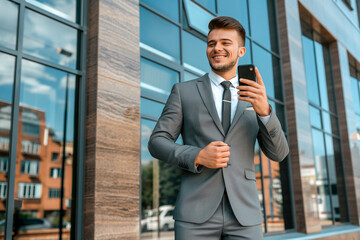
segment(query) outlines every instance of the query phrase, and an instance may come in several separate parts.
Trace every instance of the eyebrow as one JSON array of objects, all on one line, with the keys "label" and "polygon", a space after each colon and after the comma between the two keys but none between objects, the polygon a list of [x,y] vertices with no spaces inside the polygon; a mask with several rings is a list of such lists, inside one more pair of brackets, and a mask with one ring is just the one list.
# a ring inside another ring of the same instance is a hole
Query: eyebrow
[{"label": "eyebrow", "polygon": [[[232,43],[232,40],[231,39],[223,38],[218,41],[231,41]],[[214,40],[210,40],[206,43],[215,42],[215,40]]]}]

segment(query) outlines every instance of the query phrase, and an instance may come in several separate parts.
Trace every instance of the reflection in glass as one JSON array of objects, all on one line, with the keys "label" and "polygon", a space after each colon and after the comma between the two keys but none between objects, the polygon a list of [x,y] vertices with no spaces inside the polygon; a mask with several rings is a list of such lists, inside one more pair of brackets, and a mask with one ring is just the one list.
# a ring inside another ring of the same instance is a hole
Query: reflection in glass
[{"label": "reflection in glass", "polygon": [[141,92],[142,96],[144,96],[156,99],[160,101],[166,102],[167,98],[171,91],[172,87],[175,83],[179,82],[179,73],[161,65],[155,63],[144,58],[141,58],[141,63],[140,67],[141,73]]},{"label": "reflection in glass", "polygon": [[216,12],[216,5],[215,0],[193,0],[198,3],[210,11],[214,13]]},{"label": "reflection in glass", "polygon": [[267,2],[266,0],[252,0],[254,1],[249,1],[249,6],[251,22],[251,35],[254,39],[258,41],[267,48],[270,49],[270,41],[269,22],[269,18]]},{"label": "reflection in glass", "polygon": [[15,50],[16,44],[17,22],[18,16],[18,5],[9,1],[3,1],[0,1],[0,46],[4,46]]},{"label": "reflection in glass", "polygon": [[62,1],[54,0],[25,0],[28,2],[42,9],[58,16],[74,22],[76,21],[76,12],[77,8],[76,4],[76,0],[60,0]]},{"label": "reflection in glass", "polygon": [[351,84],[351,88],[352,94],[353,106],[355,113],[360,114],[360,97],[359,90],[360,92],[359,86],[359,82],[356,78],[352,77],[350,77]]},{"label": "reflection in glass", "polygon": [[[2,223],[2,227],[0,224],[0,235],[4,233],[5,213],[6,208],[5,205],[5,201],[7,194],[7,183],[8,179],[7,174],[9,163],[10,137],[12,105],[12,95],[13,89],[14,79],[15,57],[6,54],[0,53],[0,223]],[[1,6],[4,1],[0,1],[0,12],[2,11]],[[0,40],[2,35],[0,32]]]},{"label": "reflection in glass", "polygon": [[207,43],[191,34],[186,31],[182,31],[183,43],[182,52],[183,50],[183,58],[184,66],[198,73],[199,73],[200,76],[209,71],[210,67],[207,59],[206,54]]},{"label": "reflection in glass", "polygon": [[187,71],[184,71],[184,81],[187,81],[195,79],[199,77],[199,76],[196,75]]},{"label": "reflection in glass", "polygon": [[[274,61],[273,63],[273,58],[271,54],[260,47],[256,44],[253,44],[253,48],[254,64],[259,70],[260,73],[263,77],[263,81],[266,88],[267,95],[270,97],[275,98],[274,74],[278,71],[278,70],[272,66],[276,63]],[[280,78],[275,78],[278,82]]]},{"label": "reflection in glass", "polygon": [[[44,16],[27,9],[25,9],[25,19],[23,48],[23,52],[64,66],[68,66],[72,68],[76,68],[77,52],[77,31],[56,21],[50,19]],[[59,49],[64,49],[72,55],[70,57],[60,53]]]},{"label": "reflection in glass", "polygon": [[215,17],[215,16],[211,14],[193,2],[189,0],[184,0],[184,4],[188,22],[187,22],[190,27],[196,30],[206,36],[207,36],[209,30],[208,27],[209,22]]},{"label": "reflection in glass", "polygon": [[140,37],[141,47],[153,52],[171,61],[180,62],[180,41],[179,28],[175,25],[152,13],[146,9],[140,6]]},{"label": "reflection in glass", "polygon": [[[68,74],[64,72],[29,61],[23,59],[20,90],[19,133],[18,142],[22,145],[17,154],[17,163],[21,171],[15,175],[15,199],[22,199],[22,208],[14,213],[14,235],[33,234],[39,232],[55,240],[59,237],[59,227],[61,215],[63,219],[63,237],[68,238],[70,234],[70,229],[72,189],[73,139],[74,131],[75,93],[75,76]],[[64,195],[63,199],[58,195],[54,194],[52,189],[61,189],[63,180],[63,187]],[[52,178],[53,169],[58,169],[58,178]],[[61,156],[54,161],[52,153],[57,153]],[[63,211],[60,216],[61,202]],[[67,110],[67,119],[63,118]],[[29,229],[34,229],[30,232],[24,232]],[[68,129],[65,134],[64,128]]]},{"label": "reflection in glass", "polygon": [[151,0],[140,0],[140,2],[145,4],[150,7],[162,14],[170,18],[176,22],[179,22],[179,5],[178,0],[174,0],[170,1],[166,0],[155,0],[157,1]]},{"label": "reflection in glass", "polygon": [[232,17],[238,20],[243,26],[248,36],[250,34],[249,30],[248,11],[247,0],[239,0],[235,1],[231,0],[220,0],[222,1],[218,1],[218,15],[221,16],[227,16]]},{"label": "reflection in glass", "polygon": [[[315,41],[314,40],[315,46],[316,62],[318,77],[319,88],[320,90],[321,107],[327,110],[329,110],[329,103],[328,96],[327,83],[325,65],[324,59],[326,52],[324,52],[323,50],[323,46],[319,43]],[[324,46],[325,51],[327,50]]]},{"label": "reflection in glass", "polygon": [[164,104],[144,98],[141,98],[141,104],[140,102],[141,110],[141,114],[145,116],[152,117],[150,118],[158,119],[160,116],[164,107]]},{"label": "reflection in glass", "polygon": [[238,64],[241,65],[245,65],[250,64],[252,63],[251,56],[251,49],[250,40],[248,39],[246,39],[245,44],[246,51],[244,55],[242,56],[244,57],[239,58],[239,60]]},{"label": "reflection in glass", "polygon": [[307,88],[307,92],[309,101],[310,101],[319,106],[320,106],[319,91],[318,83],[317,78],[317,74],[315,56],[314,52],[313,41],[307,37],[303,35],[302,37],[303,49],[304,59],[305,69]]},{"label": "reflection in glass", "polygon": [[181,170],[178,168],[153,158],[148,151],[147,146],[148,141],[156,122],[145,119],[141,119],[141,165],[142,187],[141,227],[141,239],[157,239],[165,236],[170,239],[174,239],[174,228],[173,211],[181,179]]},{"label": "reflection in glass", "polygon": [[320,129],[322,128],[321,119],[320,110],[319,110],[316,108],[310,105],[309,104],[310,119],[311,125]]}]

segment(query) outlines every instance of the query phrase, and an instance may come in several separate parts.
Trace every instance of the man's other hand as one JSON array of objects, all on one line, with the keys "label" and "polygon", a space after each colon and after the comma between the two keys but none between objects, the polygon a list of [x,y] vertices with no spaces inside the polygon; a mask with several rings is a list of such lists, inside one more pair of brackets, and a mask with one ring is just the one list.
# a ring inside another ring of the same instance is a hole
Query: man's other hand
[{"label": "man's other hand", "polygon": [[229,160],[230,154],[230,147],[225,143],[221,141],[214,141],[209,144],[204,148],[200,151],[195,161],[196,165],[200,164],[208,168],[220,168],[227,167],[227,164]]}]

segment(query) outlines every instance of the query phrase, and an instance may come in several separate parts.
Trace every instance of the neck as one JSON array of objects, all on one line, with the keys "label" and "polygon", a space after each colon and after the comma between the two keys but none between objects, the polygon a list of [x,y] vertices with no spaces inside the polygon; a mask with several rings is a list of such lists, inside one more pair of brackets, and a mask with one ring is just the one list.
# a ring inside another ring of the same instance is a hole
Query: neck
[{"label": "neck", "polygon": [[236,75],[236,68],[225,72],[221,72],[215,71],[213,68],[212,70],[214,73],[222,77],[226,80],[229,80],[235,77]]}]

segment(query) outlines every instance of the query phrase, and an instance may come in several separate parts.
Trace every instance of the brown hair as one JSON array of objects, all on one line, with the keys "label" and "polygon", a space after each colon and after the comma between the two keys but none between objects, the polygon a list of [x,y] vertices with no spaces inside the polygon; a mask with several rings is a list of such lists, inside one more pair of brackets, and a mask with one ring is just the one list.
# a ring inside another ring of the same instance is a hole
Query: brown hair
[{"label": "brown hair", "polygon": [[231,29],[236,30],[241,38],[244,46],[245,44],[245,40],[246,32],[243,26],[242,26],[240,22],[239,22],[235,19],[231,17],[224,16],[220,16],[211,20],[208,25],[209,31],[208,36],[213,29],[219,29],[223,28],[226,29]]}]

